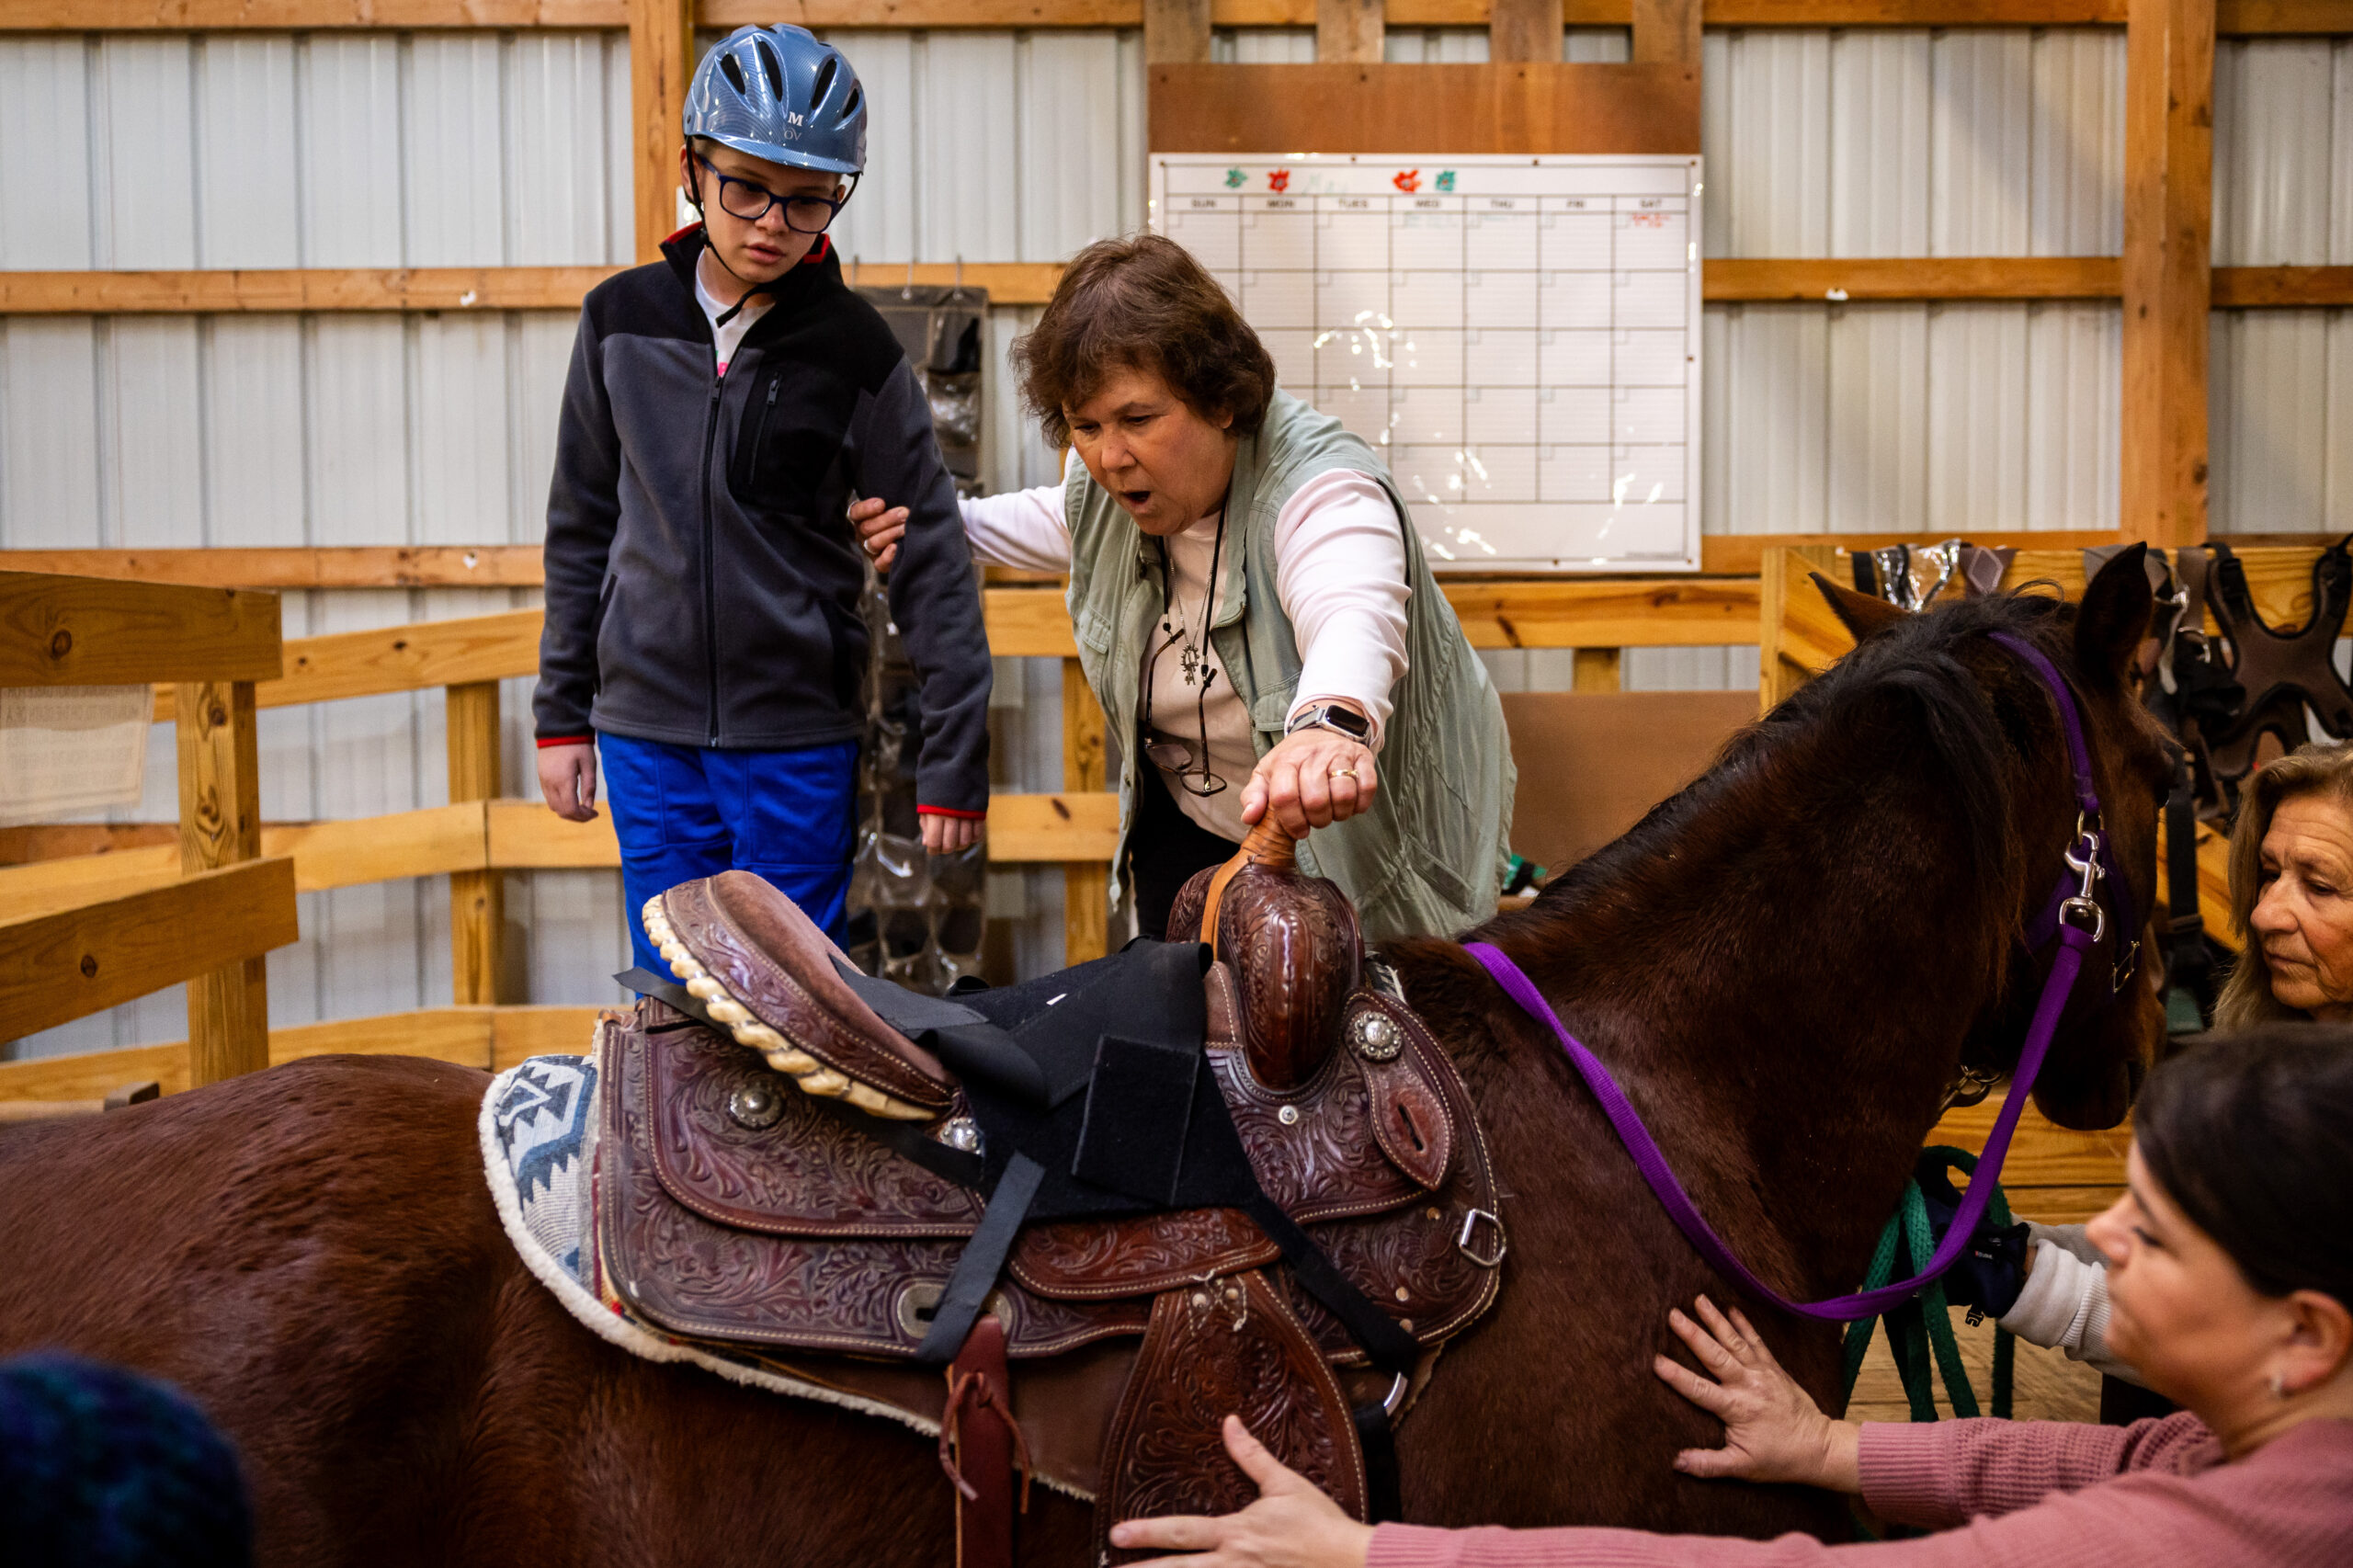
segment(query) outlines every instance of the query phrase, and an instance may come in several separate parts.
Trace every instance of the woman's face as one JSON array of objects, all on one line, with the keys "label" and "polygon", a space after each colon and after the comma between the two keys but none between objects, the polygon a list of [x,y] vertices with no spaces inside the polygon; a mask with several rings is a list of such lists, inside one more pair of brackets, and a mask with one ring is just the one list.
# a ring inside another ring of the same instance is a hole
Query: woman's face
[{"label": "woman's face", "polygon": [[2266,1392],[2279,1343],[2279,1301],[2257,1291],[2214,1241],[2187,1219],[2149,1173],[2135,1144],[2127,1155],[2128,1193],[2086,1225],[2086,1235],[2109,1261],[2109,1349],[2137,1369],[2154,1390],[2201,1413],[2225,1408]]},{"label": "woman's face", "polygon": [[2261,842],[2257,899],[2249,918],[2250,937],[2260,945],[2276,1001],[2327,1021],[2353,1020],[2353,815],[2331,794],[2306,791],[2279,801]]},{"label": "woman's face", "polygon": [[1091,475],[1148,534],[1164,537],[1177,533],[1222,506],[1232,477],[1238,440],[1231,432],[1232,415],[1209,419],[1184,402],[1160,376],[1146,370],[1126,369],[1113,372],[1084,404],[1063,410],[1074,447]]}]

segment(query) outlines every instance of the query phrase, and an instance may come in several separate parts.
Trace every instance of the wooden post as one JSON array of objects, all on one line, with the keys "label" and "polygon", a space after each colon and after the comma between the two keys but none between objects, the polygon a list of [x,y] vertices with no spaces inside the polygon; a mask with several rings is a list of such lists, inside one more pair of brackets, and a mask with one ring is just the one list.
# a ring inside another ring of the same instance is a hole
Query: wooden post
[{"label": "wooden post", "polygon": [[1558,62],[1562,60],[1564,22],[1562,0],[1495,0],[1490,8],[1490,60],[1496,63],[1528,62]]},{"label": "wooden post", "polygon": [[[503,935],[503,871],[488,869],[449,873],[453,1002],[458,1006],[495,1005]],[[496,681],[452,685],[446,689],[446,747],[449,800],[453,803],[497,799],[500,793],[500,692]]]},{"label": "wooden post", "polygon": [[1383,60],[1385,24],[1385,0],[1316,0],[1317,62],[1379,63]]},{"label": "wooden post", "polygon": [[2168,546],[2200,543],[2207,529],[2209,314],[2211,294],[2211,168],[2215,0],[2130,0],[2128,10],[2125,208],[2122,263],[2120,523],[2124,536]]},{"label": "wooden post", "polygon": [[1211,12],[1210,0],[1144,0],[1142,24],[1146,63],[1208,63],[1211,57]]},{"label": "wooden post", "polygon": [[1701,0],[1632,0],[1631,61],[1634,63],[1677,63],[1697,66],[1700,60]]},{"label": "wooden post", "polygon": [[633,181],[637,259],[641,264],[660,259],[659,243],[677,227],[676,195],[686,92],[695,62],[691,0],[628,0],[633,142],[636,151]]},{"label": "wooden post", "polygon": [[1853,646],[1852,641],[1810,578],[1817,571],[1828,576],[1837,562],[1835,546],[1771,547],[1764,552],[1760,573],[1760,711],[1768,711]]},{"label": "wooden post", "polygon": [[[254,682],[179,683],[176,696],[182,875],[187,876],[256,859],[260,855],[257,744]],[[268,1066],[266,960],[255,956],[188,981],[189,1083],[199,1086]]]},{"label": "wooden post", "polygon": [[[1105,717],[1086,681],[1080,661],[1074,657],[1063,660],[1063,697],[1064,769],[1063,788],[1067,791],[1098,791],[1105,789]],[[1108,867],[1100,863],[1065,864],[1065,964],[1074,965],[1104,956],[1108,951]]]},{"label": "wooden post", "polygon": [[1622,688],[1621,666],[1622,650],[1616,648],[1577,648],[1573,653],[1573,689],[1579,692],[1617,692]]}]

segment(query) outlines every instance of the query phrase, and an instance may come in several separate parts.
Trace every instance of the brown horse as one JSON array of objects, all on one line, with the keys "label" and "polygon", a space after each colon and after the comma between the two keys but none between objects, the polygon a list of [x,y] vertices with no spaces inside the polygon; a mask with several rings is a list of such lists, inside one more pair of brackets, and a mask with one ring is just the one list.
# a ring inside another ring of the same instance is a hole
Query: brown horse
[{"label": "brown horse", "polygon": [[[191,1392],[241,1446],[256,1496],[263,1562],[273,1564],[899,1564],[952,1560],[949,1494],[930,1445],[881,1421],[633,1359],[585,1332],[518,1264],[492,1210],[474,1140],[483,1074],[426,1061],[351,1057],[301,1062],[86,1123],[12,1130],[0,1140],[0,1350],[54,1345],[147,1369]],[[1850,602],[1863,647],[1731,745],[1713,771],[1483,936],[1508,950],[1617,1074],[1714,1225],[1776,1289],[1815,1297],[1852,1289],[1957,1068],[2014,1055],[2042,971],[2019,936],[2053,881],[2075,817],[2052,699],[1989,631],[2028,636],[2072,673],[2083,697],[2109,827],[2140,909],[2150,908],[2162,752],[2125,680],[2151,605],[2136,551],[2097,579],[2079,612],[2044,598],[1992,598],[1904,619]],[[1717,1441],[1716,1426],[1653,1379],[1667,1308],[1704,1290],[1733,1299],[1667,1221],[1556,1048],[1451,942],[1392,947],[1410,997],[1460,1062],[1489,1135],[1512,1239],[1498,1306],[1448,1352],[1398,1434],[1406,1517],[1429,1523],[1602,1523],[1748,1534],[1845,1528],[1840,1506],[1819,1495],[1682,1478],[1667,1465],[1677,1447]],[[2102,945],[2035,1096],[2063,1124],[2108,1126],[2121,1117],[2160,1023],[2146,971],[2111,998]],[[1835,1397],[1836,1331],[1751,1308],[1786,1364],[1826,1403]],[[1020,1530],[1026,1562],[1076,1564],[1086,1554],[1087,1510],[1041,1490]]]}]

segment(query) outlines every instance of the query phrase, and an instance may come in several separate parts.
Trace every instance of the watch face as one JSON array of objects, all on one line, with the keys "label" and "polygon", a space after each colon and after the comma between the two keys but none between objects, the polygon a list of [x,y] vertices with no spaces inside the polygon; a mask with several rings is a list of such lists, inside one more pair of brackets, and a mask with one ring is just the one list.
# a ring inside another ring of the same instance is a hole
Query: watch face
[{"label": "watch face", "polygon": [[1313,710],[1308,716],[1309,722],[1321,723],[1360,739],[1370,732],[1369,721],[1350,710],[1334,706],[1324,706]]}]

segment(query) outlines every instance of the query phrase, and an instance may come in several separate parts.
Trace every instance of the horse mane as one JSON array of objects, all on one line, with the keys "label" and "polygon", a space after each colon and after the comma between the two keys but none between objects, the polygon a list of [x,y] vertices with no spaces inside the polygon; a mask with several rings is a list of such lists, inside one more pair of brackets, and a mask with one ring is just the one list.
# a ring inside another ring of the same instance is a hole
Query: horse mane
[{"label": "horse mane", "polygon": [[[1806,767],[1849,767],[1860,736],[1885,737],[1893,726],[1914,736],[1918,772],[1936,780],[1949,802],[1972,866],[1979,905],[1972,924],[1982,929],[1998,923],[2014,936],[2025,891],[2025,854],[2013,818],[2027,761],[2051,726],[2040,721],[2048,703],[2015,657],[1999,656],[2026,680],[1988,681],[1982,655],[1973,669],[1968,655],[1997,631],[2044,643],[2072,611],[2053,597],[2015,591],[1964,600],[1903,619],[1866,638],[1856,650],[1728,742],[1713,765],[1690,785],[1654,808],[1627,833],[1556,878],[1527,910],[1500,917],[1489,929],[1542,949],[1580,901],[1601,889],[1645,881],[1677,851],[1719,819],[1754,816],[1739,809],[1745,799],[1755,807],[1804,787]],[[1998,985],[2011,943],[1990,942],[1988,981]]]}]

